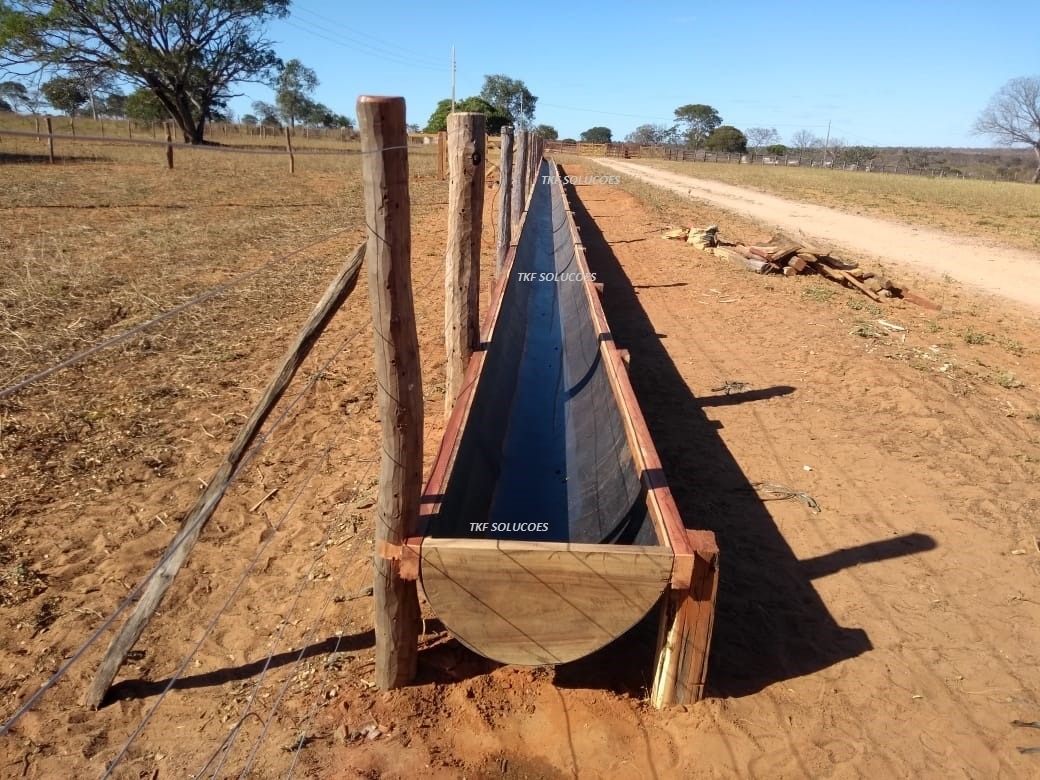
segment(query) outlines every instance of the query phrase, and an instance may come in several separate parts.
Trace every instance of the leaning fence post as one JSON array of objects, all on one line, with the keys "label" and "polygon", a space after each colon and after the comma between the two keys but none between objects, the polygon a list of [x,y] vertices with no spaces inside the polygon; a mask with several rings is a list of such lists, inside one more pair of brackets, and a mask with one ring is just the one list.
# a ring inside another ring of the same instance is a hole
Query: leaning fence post
[{"label": "leaning fence post", "polygon": [[413,533],[419,510],[422,461],[423,401],[410,266],[410,208],[408,190],[408,161],[405,102],[401,97],[361,96],[357,103],[358,126],[361,134],[363,190],[368,240],[368,282],[374,326],[379,415],[381,420],[382,457],[376,511],[376,543],[374,592],[376,657],[376,684],[383,689],[400,687],[415,678],[420,617],[416,581],[401,578],[402,543]]},{"label": "leaning fence post", "polygon": [[172,137],[171,128],[169,122],[164,123],[166,138],[166,157],[168,169],[172,170],[174,167],[174,152],[172,142]]},{"label": "leaning fence post", "polygon": [[443,181],[446,177],[447,143],[447,133],[441,130],[438,134],[438,178]]},{"label": "leaning fence post", "polygon": [[511,242],[511,218],[512,154],[513,127],[502,127],[500,134],[500,168],[498,208],[498,230],[496,260],[496,276],[500,276],[504,268],[509,246]]},{"label": "leaning fence post", "polygon": [[54,164],[55,162],[54,147],[54,142],[52,128],[52,124],[50,116],[46,116],[45,120],[47,135],[47,143],[49,163]]},{"label": "leaning fence post", "polygon": [[445,293],[445,339],[447,351],[445,410],[449,414],[461,390],[469,358],[479,339],[479,276],[485,169],[485,116],[477,112],[459,112],[448,115],[447,122],[449,186],[448,201],[449,229],[446,262]]},{"label": "leaning fence post", "polygon": [[527,139],[526,132],[522,129],[516,129],[515,173],[513,177],[513,190],[511,200],[512,221],[514,228],[518,227],[525,205],[527,158]]},{"label": "leaning fence post", "polygon": [[286,146],[289,157],[290,167],[289,165],[290,174],[294,174],[295,170],[295,161],[289,126],[284,126]]}]

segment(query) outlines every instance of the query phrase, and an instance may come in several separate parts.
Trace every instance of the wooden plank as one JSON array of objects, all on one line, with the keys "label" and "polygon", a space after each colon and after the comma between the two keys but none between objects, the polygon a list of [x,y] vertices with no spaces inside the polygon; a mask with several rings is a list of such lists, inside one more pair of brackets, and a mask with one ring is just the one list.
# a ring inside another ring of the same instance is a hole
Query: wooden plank
[{"label": "wooden plank", "polygon": [[449,415],[462,386],[470,355],[479,342],[479,284],[484,185],[485,116],[477,112],[459,112],[448,115],[449,196],[448,201],[449,229],[445,278],[445,341],[447,353],[445,403],[445,414]]},{"label": "wooden plank", "polygon": [[111,643],[84,700],[86,706],[96,708],[100,706],[113,680],[160,604],[216,507],[245,452],[327,323],[354,289],[365,253],[365,245],[361,244],[356,250],[329,287],[290,347],[258,403],[236,437],[228,453],[209,481],[207,487],[186,517],[155,574],[144,589],[132,614]]},{"label": "wooden plank", "polygon": [[513,127],[502,127],[500,138],[498,218],[498,231],[496,251],[496,276],[501,277],[505,266],[507,253],[511,243],[512,211],[512,182],[513,170],[512,165]]},{"label": "wooden plank", "polygon": [[662,601],[655,676],[651,693],[651,703],[657,708],[695,702],[703,698],[718,583],[718,547],[713,533],[706,531],[688,531],[690,542],[695,551],[695,564],[690,589],[685,592],[672,590]]},{"label": "wooden plank", "polygon": [[927,309],[938,311],[942,310],[942,306],[930,300],[923,296],[908,290],[903,289],[898,292],[898,297]]},{"label": "wooden plank", "polygon": [[590,654],[622,634],[645,616],[668,588],[673,557],[667,549],[661,547],[425,538],[421,549],[420,576],[430,606],[452,634],[470,649],[499,662],[532,665],[564,663]]},{"label": "wooden plank", "polygon": [[[412,535],[418,514],[422,472],[423,400],[410,265],[410,214],[405,103],[404,98],[361,96],[357,102],[358,127],[361,133],[363,189],[369,252],[368,278],[374,333],[382,455],[376,510],[376,544],[400,546],[405,538]],[[374,595],[376,659],[376,684],[383,690],[409,684],[416,672],[420,617],[416,583],[400,577],[400,561],[376,556],[374,562]]]},{"label": "wooden plank", "polygon": [[880,296],[872,290],[867,287],[858,279],[846,270],[840,269],[834,269],[843,279],[872,299],[878,302],[882,300]]},{"label": "wooden plank", "polygon": [[806,258],[800,255],[797,255],[788,260],[787,267],[792,269],[797,273],[803,273],[808,267],[808,262]]}]

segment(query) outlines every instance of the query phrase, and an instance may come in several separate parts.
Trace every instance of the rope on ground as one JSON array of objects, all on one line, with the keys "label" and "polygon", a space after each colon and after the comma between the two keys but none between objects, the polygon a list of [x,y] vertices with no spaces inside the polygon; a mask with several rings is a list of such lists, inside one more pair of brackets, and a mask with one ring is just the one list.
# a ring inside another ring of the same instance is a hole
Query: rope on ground
[{"label": "rope on ground", "polygon": [[817,502],[812,496],[805,492],[796,490],[775,482],[753,482],[750,486],[758,492],[773,495],[780,499],[795,498],[806,506],[814,513],[819,513],[821,509]]},{"label": "rope on ground", "polygon": [[299,248],[199,294],[175,307],[108,339],[71,356],[59,363],[0,390],[0,401],[55,373],[78,363],[107,348],[119,344],[153,326],[171,318],[194,306],[199,304],[271,268],[321,244],[325,243],[349,231],[344,229]]},{"label": "rope on ground", "polygon": [[317,473],[326,461],[333,447],[346,427],[346,419],[340,425],[326,446],[317,462],[267,537],[263,542],[239,578],[228,597],[208,624],[200,637],[171,677],[156,701],[146,714],[115,757],[107,766],[101,780],[109,777],[177,682],[188,666],[192,659],[212,632],[221,617],[234,599],[270,544],[276,536]]}]

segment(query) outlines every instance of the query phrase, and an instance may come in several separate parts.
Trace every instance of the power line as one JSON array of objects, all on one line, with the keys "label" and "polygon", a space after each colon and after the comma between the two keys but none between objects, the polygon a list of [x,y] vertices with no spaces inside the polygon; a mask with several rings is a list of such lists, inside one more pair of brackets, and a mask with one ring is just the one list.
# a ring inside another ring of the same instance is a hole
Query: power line
[{"label": "power line", "polygon": [[320,20],[321,24],[317,24],[308,20],[296,18],[296,21],[307,23],[322,29],[328,29],[330,25],[334,26],[338,36],[372,49],[386,53],[393,56],[442,67],[441,58],[412,50],[405,49],[392,42],[383,40],[355,28],[306,8],[296,6],[295,10]]},{"label": "power line", "polygon": [[333,44],[357,53],[365,54],[401,65],[432,71],[443,71],[443,66],[437,67],[432,64],[415,60],[399,55],[384,52],[383,50],[362,44],[347,42],[339,38],[330,36],[324,32],[318,32],[302,25],[321,28],[317,25],[304,19],[297,19],[296,21],[284,20],[284,23],[303,32],[325,40]]}]

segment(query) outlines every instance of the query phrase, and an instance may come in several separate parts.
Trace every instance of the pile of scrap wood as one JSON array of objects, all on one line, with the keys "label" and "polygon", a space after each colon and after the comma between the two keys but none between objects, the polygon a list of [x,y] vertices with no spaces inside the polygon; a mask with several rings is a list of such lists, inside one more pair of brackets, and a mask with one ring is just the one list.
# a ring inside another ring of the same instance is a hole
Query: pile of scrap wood
[{"label": "pile of scrap wood", "polygon": [[692,228],[668,229],[663,238],[683,239],[703,250],[757,273],[781,273],[786,276],[814,273],[857,290],[878,302],[886,298],[904,298],[927,308],[940,309],[938,305],[897,285],[883,276],[861,268],[855,263],[845,262],[834,256],[828,250],[779,234],[775,235],[764,245],[724,242],[718,239],[716,226],[704,229]]}]

